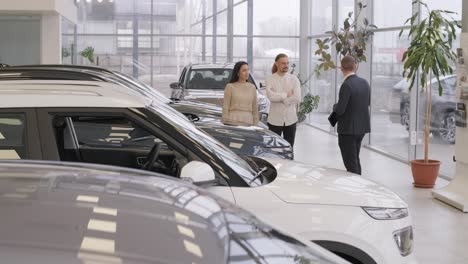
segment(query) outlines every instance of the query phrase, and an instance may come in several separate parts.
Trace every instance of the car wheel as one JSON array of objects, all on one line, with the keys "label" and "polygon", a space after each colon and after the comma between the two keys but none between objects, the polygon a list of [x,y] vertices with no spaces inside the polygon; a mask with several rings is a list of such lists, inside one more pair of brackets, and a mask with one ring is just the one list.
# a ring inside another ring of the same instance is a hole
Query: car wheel
[{"label": "car wheel", "polygon": [[450,144],[454,144],[455,143],[456,131],[456,122],[455,113],[453,112],[449,112],[445,114],[445,115],[441,125],[439,129],[439,135],[441,139],[445,142]]},{"label": "car wheel", "polygon": [[401,111],[401,124],[405,126],[407,130],[409,130],[410,112],[410,107],[409,103],[404,103],[404,104]]}]

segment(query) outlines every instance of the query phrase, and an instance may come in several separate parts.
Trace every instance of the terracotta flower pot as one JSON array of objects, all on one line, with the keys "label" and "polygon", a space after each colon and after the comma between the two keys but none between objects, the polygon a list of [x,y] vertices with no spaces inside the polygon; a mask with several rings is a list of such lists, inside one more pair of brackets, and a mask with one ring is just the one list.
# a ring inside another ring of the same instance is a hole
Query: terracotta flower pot
[{"label": "terracotta flower pot", "polygon": [[414,182],[414,187],[425,188],[432,188],[435,184],[435,182],[439,174],[440,165],[440,161],[436,160],[430,160],[426,164],[424,160],[411,160],[411,166]]}]

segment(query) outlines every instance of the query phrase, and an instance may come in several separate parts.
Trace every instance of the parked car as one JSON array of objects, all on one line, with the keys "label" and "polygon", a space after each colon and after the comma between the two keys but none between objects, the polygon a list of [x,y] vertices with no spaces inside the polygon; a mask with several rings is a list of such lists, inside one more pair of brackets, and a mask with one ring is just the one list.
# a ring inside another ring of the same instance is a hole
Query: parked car
[{"label": "parked car", "polygon": [[[226,64],[190,64],[184,67],[178,82],[169,84],[172,90],[171,99],[176,100],[189,100],[205,102],[223,106],[224,88],[231,78],[235,63],[228,63]],[[266,124],[270,106],[270,102],[266,96],[261,93],[253,76],[250,73],[248,81],[254,85],[257,89],[258,106],[260,115],[260,120]]]},{"label": "parked car", "polygon": [[[414,263],[412,252],[413,235],[412,223],[407,204],[392,191],[376,183],[344,171],[282,159],[243,157],[238,156],[165,104],[155,104],[151,100],[113,83],[95,81],[31,80],[0,81],[0,132],[3,136],[2,145],[3,154],[13,158],[72,161],[113,165],[150,170],[190,181],[256,214],[262,219],[309,241],[313,241],[353,263]],[[186,179],[184,171],[193,172]]]},{"label": "parked car", "polygon": [[[455,144],[456,126],[455,116],[456,104],[456,86],[457,80],[456,75],[449,75],[451,76],[446,76],[441,79],[441,84],[443,88],[443,92],[442,96],[439,96],[438,85],[436,78],[432,80],[433,93],[432,100],[431,124],[430,129],[433,134],[439,137],[444,142],[451,144]],[[401,88],[400,99],[400,123],[409,129],[410,111],[410,105],[409,82],[404,79],[395,85]],[[425,122],[425,107],[419,110],[419,116],[421,123]],[[426,96],[420,95],[419,105],[426,106]]]},{"label": "parked car", "polygon": [[116,83],[135,91],[156,102],[166,104],[183,114],[196,123],[198,127],[207,132],[239,155],[247,155],[263,157],[273,157],[289,159],[294,159],[294,154],[293,149],[289,143],[277,134],[269,130],[260,121],[258,127],[249,127],[225,125],[221,122],[222,111],[220,107],[212,104],[186,101],[172,101],[153,88],[133,78],[121,73],[100,68],[94,67],[70,65],[31,65],[29,66],[16,66],[0,71],[0,80],[50,79],[65,80],[85,80],[109,82]]},{"label": "parked car", "polygon": [[263,223],[251,214],[196,187],[148,172],[107,166],[29,161],[15,162],[0,162],[0,210],[2,214],[2,224],[0,228],[0,254],[4,263],[216,263],[348,263],[319,246],[299,240]]}]

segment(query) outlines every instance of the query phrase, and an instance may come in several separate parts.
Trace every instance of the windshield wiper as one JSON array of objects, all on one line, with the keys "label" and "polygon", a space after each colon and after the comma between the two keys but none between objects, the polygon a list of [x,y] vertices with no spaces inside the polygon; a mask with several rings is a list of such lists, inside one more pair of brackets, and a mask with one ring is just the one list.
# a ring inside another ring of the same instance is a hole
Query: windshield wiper
[{"label": "windshield wiper", "polygon": [[254,178],[249,182],[249,185],[256,180],[262,176],[262,173],[268,170],[268,169],[266,166],[264,167],[259,171],[255,174]]}]

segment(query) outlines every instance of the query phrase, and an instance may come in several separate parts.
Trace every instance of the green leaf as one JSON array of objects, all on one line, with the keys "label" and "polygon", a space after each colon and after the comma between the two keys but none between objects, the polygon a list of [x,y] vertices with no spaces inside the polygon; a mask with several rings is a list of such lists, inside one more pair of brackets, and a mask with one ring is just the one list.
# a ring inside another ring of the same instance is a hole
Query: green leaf
[{"label": "green leaf", "polygon": [[345,30],[349,30],[351,25],[350,24],[348,20],[345,20],[344,23],[344,28]]},{"label": "green leaf", "polygon": [[338,42],[335,44],[336,51],[339,53],[342,49],[343,45],[343,44]]}]

